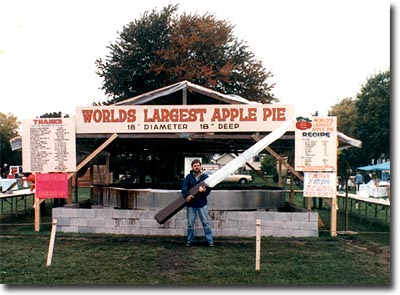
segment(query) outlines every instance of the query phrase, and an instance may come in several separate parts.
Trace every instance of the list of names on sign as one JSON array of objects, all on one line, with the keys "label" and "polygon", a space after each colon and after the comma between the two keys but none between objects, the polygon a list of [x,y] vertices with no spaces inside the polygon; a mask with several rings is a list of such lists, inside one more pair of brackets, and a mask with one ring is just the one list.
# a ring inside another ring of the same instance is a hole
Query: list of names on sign
[{"label": "list of names on sign", "polygon": [[75,138],[75,120],[72,118],[43,118],[39,119],[29,119],[23,121],[23,137],[22,143],[23,149],[23,172],[70,172],[75,171],[76,167]]},{"label": "list of names on sign", "polygon": [[312,120],[307,118],[302,118],[296,123],[295,136],[295,169],[298,171],[336,171],[337,163],[337,140],[336,117],[313,117]]}]

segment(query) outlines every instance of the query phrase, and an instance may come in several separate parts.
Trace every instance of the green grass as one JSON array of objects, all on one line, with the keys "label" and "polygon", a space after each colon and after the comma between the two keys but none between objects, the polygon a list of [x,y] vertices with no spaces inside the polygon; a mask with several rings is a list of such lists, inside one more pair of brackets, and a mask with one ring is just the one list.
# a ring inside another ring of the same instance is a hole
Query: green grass
[{"label": "green grass", "polygon": [[[126,285],[209,285],[220,286],[243,285],[261,286],[314,285],[319,286],[334,285],[369,286],[388,287],[391,283],[390,238],[390,223],[362,218],[353,215],[349,216],[349,228],[359,234],[330,236],[329,231],[330,209],[325,207],[318,211],[327,228],[321,230],[318,238],[283,238],[263,237],[261,247],[261,271],[255,271],[255,238],[217,238],[214,249],[199,244],[189,248],[184,247],[185,237],[159,237],[122,235],[57,233],[52,263],[50,267],[45,267],[51,227],[49,213],[42,217],[41,232],[33,231],[33,212],[17,217],[13,216],[3,219],[0,228],[0,284],[25,284]],[[344,212],[341,208],[338,213],[338,230],[344,230]],[[87,191],[78,198],[87,200]],[[301,203],[303,199],[296,195],[296,202]]]},{"label": "green grass", "polygon": [[69,234],[58,233],[51,267],[45,267],[49,237],[49,226],[37,233],[29,229],[16,231],[2,226],[1,241],[1,284],[138,284],[150,285],[154,284],[203,285],[374,285],[390,285],[390,257],[388,240],[371,240],[358,236],[340,236],[333,238],[323,233],[320,238],[262,238],[261,272],[255,272],[255,240],[247,238],[230,238],[216,239],[216,245],[213,249],[200,244],[190,248],[184,247],[184,239],[180,237],[150,237],[119,235]]}]

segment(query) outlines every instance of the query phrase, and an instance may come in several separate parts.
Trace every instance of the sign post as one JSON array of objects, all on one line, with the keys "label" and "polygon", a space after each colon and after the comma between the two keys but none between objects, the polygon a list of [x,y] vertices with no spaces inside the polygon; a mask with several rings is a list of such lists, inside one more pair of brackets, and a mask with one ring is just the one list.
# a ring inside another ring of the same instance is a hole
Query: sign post
[{"label": "sign post", "polygon": [[[331,198],[331,236],[336,236],[337,197],[336,187],[337,177],[337,117],[313,117],[312,119],[301,117],[297,117],[295,127],[295,170],[304,171],[304,185],[303,196],[308,198],[313,197]],[[310,198],[307,205],[310,207]]]},{"label": "sign post", "polygon": [[41,118],[37,119],[29,119],[23,120],[22,141],[23,172],[32,172],[35,176],[34,227],[35,231],[40,231],[40,205],[45,199],[52,198],[68,198],[68,176],[67,172],[75,171],[76,167],[75,125],[75,118]]}]

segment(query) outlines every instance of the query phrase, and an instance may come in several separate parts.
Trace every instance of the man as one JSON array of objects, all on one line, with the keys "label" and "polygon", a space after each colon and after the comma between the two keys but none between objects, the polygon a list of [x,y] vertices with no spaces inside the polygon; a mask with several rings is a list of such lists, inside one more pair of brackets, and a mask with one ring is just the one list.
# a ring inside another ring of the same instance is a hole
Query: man
[{"label": "man", "polygon": [[354,178],[354,182],[357,186],[357,191],[359,191],[359,188],[362,183],[363,185],[363,179],[362,175],[358,172],[355,176]]},{"label": "man", "polygon": [[194,241],[194,228],[197,215],[199,215],[203,228],[206,240],[211,248],[214,246],[212,230],[211,229],[208,217],[207,197],[211,191],[210,187],[202,186],[199,187],[199,192],[194,196],[190,194],[189,190],[206,179],[208,175],[202,173],[202,169],[200,160],[196,159],[191,162],[192,171],[185,177],[182,188],[182,196],[186,199],[187,205],[187,241],[186,246],[191,246]]}]

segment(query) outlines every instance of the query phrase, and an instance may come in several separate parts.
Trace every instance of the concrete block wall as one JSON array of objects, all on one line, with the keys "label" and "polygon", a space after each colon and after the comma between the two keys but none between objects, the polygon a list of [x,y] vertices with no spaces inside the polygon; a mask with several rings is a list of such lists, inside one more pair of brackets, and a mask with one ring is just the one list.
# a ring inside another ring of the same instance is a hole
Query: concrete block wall
[{"label": "concrete block wall", "polygon": [[[160,210],[152,209],[134,210],[130,209],[94,208],[90,209],[58,207],[52,209],[52,217],[58,221],[57,227],[57,231],[62,232],[87,233],[125,234],[142,235],[167,236],[186,236],[186,209],[182,210],[165,223],[161,225],[154,219],[154,215]],[[243,211],[209,210],[211,225],[215,237],[226,237],[230,236],[245,237],[254,237],[256,232],[255,224],[257,219],[261,219],[261,230],[262,236],[285,237],[318,237],[318,212],[285,212],[263,211]],[[197,218],[195,230],[195,235],[200,239],[204,234],[199,218]]]}]

